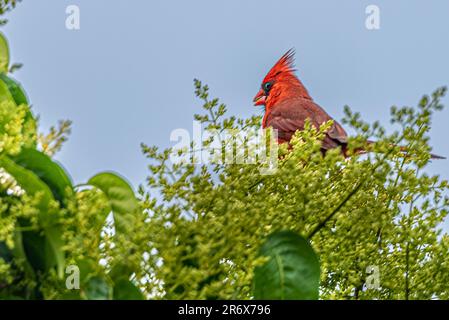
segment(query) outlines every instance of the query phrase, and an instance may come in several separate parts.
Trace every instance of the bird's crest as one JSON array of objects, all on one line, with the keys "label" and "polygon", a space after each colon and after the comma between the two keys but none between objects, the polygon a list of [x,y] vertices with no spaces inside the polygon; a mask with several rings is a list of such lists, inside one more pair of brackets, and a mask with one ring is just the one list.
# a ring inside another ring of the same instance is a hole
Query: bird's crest
[{"label": "bird's crest", "polygon": [[276,63],[270,70],[266,76],[264,81],[265,83],[265,80],[269,80],[276,77],[279,73],[293,74],[295,70],[294,67],[294,58],[295,52],[293,48],[292,48],[285,53]]}]

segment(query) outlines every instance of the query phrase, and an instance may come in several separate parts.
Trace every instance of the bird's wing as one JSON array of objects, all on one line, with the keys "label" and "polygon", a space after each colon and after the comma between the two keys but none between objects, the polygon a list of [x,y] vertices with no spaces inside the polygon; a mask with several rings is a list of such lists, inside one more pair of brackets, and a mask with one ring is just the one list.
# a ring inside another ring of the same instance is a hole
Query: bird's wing
[{"label": "bird's wing", "polygon": [[[321,107],[309,99],[298,98],[286,100],[274,106],[268,110],[264,120],[264,127],[270,126],[278,131],[278,138],[280,142],[288,142],[297,130],[303,130],[306,119],[310,119],[311,124],[318,128],[324,123],[332,119]],[[329,129],[323,142],[323,149],[327,150],[347,143],[347,135],[344,129],[338,122],[334,120],[332,127]]]}]

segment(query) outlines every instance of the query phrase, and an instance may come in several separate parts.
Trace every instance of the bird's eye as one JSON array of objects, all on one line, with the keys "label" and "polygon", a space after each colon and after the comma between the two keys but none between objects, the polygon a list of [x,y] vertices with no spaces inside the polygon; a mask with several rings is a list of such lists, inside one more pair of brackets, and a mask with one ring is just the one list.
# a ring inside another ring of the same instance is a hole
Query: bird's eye
[{"label": "bird's eye", "polygon": [[268,94],[269,92],[272,87],[273,83],[274,82],[267,82],[265,83],[264,83],[262,87],[263,87],[263,89],[268,96]]}]

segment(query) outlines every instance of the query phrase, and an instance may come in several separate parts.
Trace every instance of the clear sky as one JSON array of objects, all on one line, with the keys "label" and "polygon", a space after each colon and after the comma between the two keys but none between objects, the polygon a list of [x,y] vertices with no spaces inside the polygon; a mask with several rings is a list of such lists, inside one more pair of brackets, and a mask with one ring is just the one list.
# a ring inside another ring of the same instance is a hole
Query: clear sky
[{"label": "clear sky", "polygon": [[[379,120],[388,126],[390,105],[415,105],[422,94],[431,92],[439,86],[449,84],[449,1],[376,0],[308,1],[219,1],[69,0],[25,0],[7,17],[10,21],[2,30],[9,38],[13,62],[22,62],[25,66],[14,75],[24,86],[32,102],[34,111],[41,115],[41,129],[46,130],[59,119],[71,119],[74,123],[71,137],[57,157],[69,171],[77,184],[83,182],[102,169],[122,172],[135,186],[145,181],[147,163],[140,150],[139,142],[166,147],[173,146],[169,139],[171,130],[178,128],[192,129],[192,115],[199,110],[200,102],[194,98],[192,80],[197,78],[210,85],[212,95],[222,98],[232,114],[247,118],[260,110],[252,106],[252,101],[266,72],[287,49],[295,47],[298,74],[315,100],[339,121],[343,115],[343,105],[348,104],[353,110],[361,112],[366,121]],[[449,157],[449,108],[435,117],[430,141],[435,152]],[[365,8],[372,3],[380,8],[380,30],[368,30],[365,26]],[[80,31],[65,29],[66,7],[73,4],[80,7]],[[433,162],[427,170],[449,179],[449,160]],[[449,107],[448,97],[443,101]]]}]

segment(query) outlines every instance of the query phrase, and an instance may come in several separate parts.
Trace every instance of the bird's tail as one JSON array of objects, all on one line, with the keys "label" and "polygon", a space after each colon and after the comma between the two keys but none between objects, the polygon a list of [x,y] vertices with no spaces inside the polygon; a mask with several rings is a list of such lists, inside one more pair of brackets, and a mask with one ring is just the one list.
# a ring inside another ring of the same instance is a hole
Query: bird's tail
[{"label": "bird's tail", "polygon": [[[364,154],[372,151],[368,150],[367,149],[362,147],[362,148],[357,149],[356,152],[358,154]],[[430,153],[430,158],[433,159],[442,159],[440,160],[446,159],[446,157]],[[403,146],[398,146],[400,147],[400,151],[406,155],[407,155],[408,151],[408,148]],[[377,142],[375,141],[368,140],[367,143],[369,146]],[[396,145],[392,145],[392,147],[396,147]]]}]

